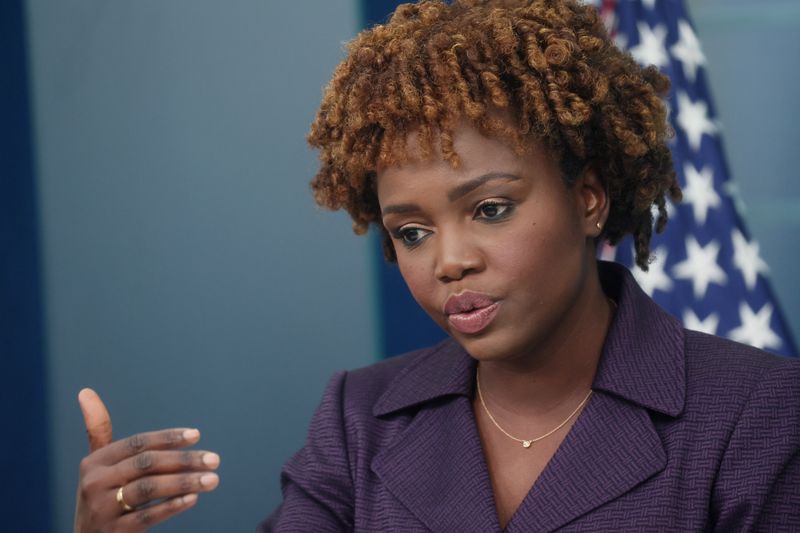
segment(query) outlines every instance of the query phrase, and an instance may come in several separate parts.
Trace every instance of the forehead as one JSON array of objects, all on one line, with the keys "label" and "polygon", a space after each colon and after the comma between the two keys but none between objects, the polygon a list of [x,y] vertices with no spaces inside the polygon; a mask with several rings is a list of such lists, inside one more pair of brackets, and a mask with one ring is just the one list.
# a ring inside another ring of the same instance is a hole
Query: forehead
[{"label": "forehead", "polygon": [[378,195],[381,203],[394,196],[418,193],[422,194],[433,189],[439,184],[451,186],[488,173],[507,173],[523,177],[533,172],[558,172],[558,165],[541,142],[531,141],[525,154],[518,154],[510,144],[498,138],[484,136],[473,126],[465,121],[453,129],[452,138],[453,150],[457,156],[457,165],[446,159],[442,152],[439,134],[433,136],[433,153],[428,157],[424,157],[424,151],[421,146],[421,135],[419,130],[410,131],[406,139],[406,156],[400,164],[378,167],[376,174]]}]

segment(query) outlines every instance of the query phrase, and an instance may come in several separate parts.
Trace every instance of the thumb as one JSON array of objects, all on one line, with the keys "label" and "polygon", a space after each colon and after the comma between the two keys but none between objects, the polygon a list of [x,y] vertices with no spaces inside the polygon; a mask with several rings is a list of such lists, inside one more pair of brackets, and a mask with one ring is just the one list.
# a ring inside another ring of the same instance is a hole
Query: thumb
[{"label": "thumb", "polygon": [[90,453],[112,442],[112,426],[109,414],[104,404],[95,391],[89,388],[84,388],[79,393],[78,398],[84,421],[89,442]]}]

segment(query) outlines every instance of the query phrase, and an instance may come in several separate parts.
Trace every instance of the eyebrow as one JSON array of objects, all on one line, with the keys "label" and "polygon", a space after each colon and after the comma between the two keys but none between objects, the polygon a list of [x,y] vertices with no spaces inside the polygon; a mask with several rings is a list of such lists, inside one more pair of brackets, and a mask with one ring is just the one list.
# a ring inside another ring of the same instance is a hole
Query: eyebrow
[{"label": "eyebrow", "polygon": [[452,202],[464,196],[487,182],[492,180],[503,179],[511,181],[520,179],[520,177],[512,174],[497,172],[492,172],[477,177],[470,180],[457,186],[447,193],[447,197]]},{"label": "eyebrow", "polygon": [[[452,189],[447,193],[447,197],[450,202],[454,202],[479,187],[490,181],[501,179],[511,181],[522,179],[519,176],[512,174],[500,172],[492,172],[473,178],[459,185]],[[420,206],[411,203],[391,205],[382,209],[381,214],[383,216],[393,213],[401,214],[418,211]]]}]

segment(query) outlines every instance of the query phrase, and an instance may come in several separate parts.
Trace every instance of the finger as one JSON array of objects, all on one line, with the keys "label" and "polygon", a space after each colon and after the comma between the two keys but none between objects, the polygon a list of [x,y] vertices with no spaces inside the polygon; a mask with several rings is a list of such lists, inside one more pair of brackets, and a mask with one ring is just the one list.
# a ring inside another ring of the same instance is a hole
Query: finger
[{"label": "finger", "polygon": [[197,429],[183,428],[173,428],[137,434],[111,443],[98,452],[97,460],[103,464],[111,466],[147,450],[156,450],[175,449],[193,445],[200,439],[200,433]]},{"label": "finger", "polygon": [[120,531],[143,531],[148,528],[182,512],[194,506],[198,500],[198,495],[194,493],[176,497],[146,508],[133,511],[128,513],[119,519]]},{"label": "finger", "polygon": [[148,475],[195,471],[209,471],[217,468],[220,463],[220,457],[215,453],[206,451],[184,450],[182,451],[145,451],[118,463],[117,470],[114,474],[118,484],[139,478]]},{"label": "finger", "polygon": [[124,501],[132,507],[137,508],[156,500],[192,493],[207,492],[215,489],[219,483],[219,477],[216,473],[206,472],[204,473],[176,474],[149,476],[138,479],[123,486]]},{"label": "finger", "polygon": [[80,391],[78,397],[79,403],[83,416],[89,443],[90,453],[112,442],[112,426],[110,417],[107,409],[97,393],[93,390],[89,388],[85,388]]}]

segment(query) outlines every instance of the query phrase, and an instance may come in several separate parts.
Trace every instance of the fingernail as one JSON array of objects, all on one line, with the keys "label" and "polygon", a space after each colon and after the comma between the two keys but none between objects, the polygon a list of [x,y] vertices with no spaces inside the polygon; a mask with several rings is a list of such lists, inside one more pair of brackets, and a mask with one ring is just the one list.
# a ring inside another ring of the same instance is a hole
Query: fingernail
[{"label": "fingernail", "polygon": [[197,494],[188,494],[183,496],[183,504],[188,505],[194,503],[197,499]]},{"label": "fingernail", "polygon": [[183,432],[183,436],[185,440],[192,440],[198,437],[199,437],[199,430],[195,429],[188,429]]},{"label": "fingernail", "polygon": [[207,466],[214,468],[218,466],[220,462],[220,458],[218,454],[214,453],[205,453],[202,457],[202,462]]},{"label": "fingernail", "polygon": [[217,474],[212,473],[208,473],[201,476],[200,481],[201,486],[209,486],[217,482],[218,478]]}]

